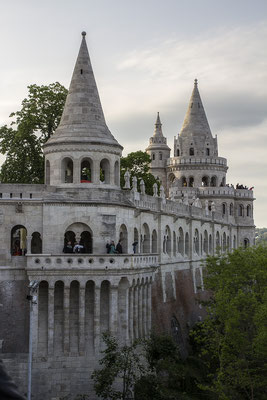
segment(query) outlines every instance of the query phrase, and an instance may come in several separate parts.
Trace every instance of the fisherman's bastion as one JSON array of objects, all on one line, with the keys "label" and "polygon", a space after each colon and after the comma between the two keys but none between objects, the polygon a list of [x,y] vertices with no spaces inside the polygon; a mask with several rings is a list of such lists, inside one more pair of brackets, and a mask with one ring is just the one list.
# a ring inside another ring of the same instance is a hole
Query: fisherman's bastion
[{"label": "fisherman's bastion", "polygon": [[[45,400],[58,399],[67,395],[88,394],[94,399],[91,372],[97,367],[102,345],[101,336],[106,330],[117,337],[120,343],[131,343],[134,339],[147,337],[151,330],[170,333],[182,351],[186,351],[186,339],[189,328],[204,317],[204,311],[198,300],[207,297],[203,283],[203,261],[206,255],[229,251],[240,246],[246,247],[254,244],[253,191],[246,188],[237,188],[227,183],[227,159],[219,156],[217,138],[212,135],[201,100],[196,79],[180,133],[175,136],[172,156],[162,129],[160,116],[155,114],[156,121],[154,131],[148,132],[148,146],[145,151],[151,156],[151,173],[161,181],[160,189],[154,184],[154,196],[146,195],[143,181],[137,191],[137,179],[126,172],[124,189],[120,187],[120,159],[123,148],[109,130],[105,120],[83,32],[81,43],[61,121],[55,133],[44,145],[45,165],[45,184],[0,184],[0,356],[22,393],[27,393],[27,371],[29,340],[29,282],[37,281],[38,286],[32,307],[32,398]],[[107,254],[106,245],[109,240],[121,241],[123,254]],[[84,246],[84,253],[64,253],[63,248],[68,241],[73,245],[76,240]]]}]

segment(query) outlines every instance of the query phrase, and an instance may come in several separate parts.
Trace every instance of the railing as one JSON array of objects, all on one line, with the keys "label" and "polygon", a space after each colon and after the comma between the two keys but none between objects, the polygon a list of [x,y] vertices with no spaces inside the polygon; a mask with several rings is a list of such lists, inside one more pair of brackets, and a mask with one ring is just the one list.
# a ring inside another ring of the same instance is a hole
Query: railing
[{"label": "railing", "polygon": [[27,262],[27,270],[35,269],[47,270],[74,269],[100,269],[102,270],[138,268],[148,268],[157,266],[159,261],[159,254],[123,254],[125,255],[109,254],[98,255],[90,254],[59,254],[55,255],[47,254],[26,254]]},{"label": "railing", "polygon": [[181,164],[215,164],[225,166],[227,166],[227,161],[225,158],[221,157],[212,158],[212,157],[199,158],[195,157],[192,156],[191,158],[185,157],[177,157],[169,158],[167,161],[167,166],[173,166]]}]

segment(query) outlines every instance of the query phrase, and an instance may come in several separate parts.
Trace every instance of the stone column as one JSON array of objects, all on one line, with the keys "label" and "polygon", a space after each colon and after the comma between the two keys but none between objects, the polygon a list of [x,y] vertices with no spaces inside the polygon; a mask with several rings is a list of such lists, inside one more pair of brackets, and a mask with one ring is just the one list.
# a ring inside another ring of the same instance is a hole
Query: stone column
[{"label": "stone column", "polygon": [[80,286],[79,291],[79,352],[81,356],[84,352],[85,348],[85,288],[84,286]]},{"label": "stone column", "polygon": [[152,309],[151,302],[152,304],[152,292],[151,288],[152,284],[151,282],[148,282],[147,293],[147,322],[148,332],[146,333],[150,334],[151,328],[152,326],[151,321],[152,317],[151,313]]},{"label": "stone column", "polygon": [[147,285],[144,283],[142,286],[142,318],[143,326],[142,331],[143,329],[143,336],[146,337],[147,333],[147,304],[146,287]]},{"label": "stone column", "polygon": [[32,235],[28,233],[27,234],[26,244],[27,248],[27,254],[31,254],[31,243]]},{"label": "stone column", "polygon": [[142,286],[140,283],[138,286],[138,328],[139,338],[142,338],[143,336],[143,326],[142,309]]},{"label": "stone column", "polygon": [[134,339],[138,339],[139,335],[138,322],[138,288],[136,284],[133,288],[133,321]]},{"label": "stone column", "polygon": [[79,160],[74,160],[73,163],[73,183],[76,184],[80,183],[81,177],[80,164]]},{"label": "stone column", "polygon": [[100,183],[100,162],[97,158],[95,161],[94,159],[93,166],[93,183],[98,184]]},{"label": "stone column", "polygon": [[116,337],[117,336],[118,318],[118,286],[110,286],[110,292],[109,297],[110,295],[109,302],[110,311],[109,314],[109,326],[111,334]]},{"label": "stone column", "polygon": [[94,305],[94,348],[95,352],[98,352],[99,351],[100,339],[100,288],[99,286],[95,286]]},{"label": "stone column", "polygon": [[53,355],[54,351],[54,286],[50,286],[49,284],[48,293],[48,353],[49,355]]},{"label": "stone column", "polygon": [[134,288],[133,286],[129,288],[129,320],[128,324],[129,328],[129,340],[131,343],[134,339],[134,301]]},{"label": "stone column", "polygon": [[129,288],[127,287],[125,291],[125,317],[124,321],[125,325],[125,335],[126,333],[125,342],[128,343],[129,341]]},{"label": "stone column", "polygon": [[70,308],[69,310],[70,304],[70,287],[64,285],[64,330],[64,343],[63,347],[64,349],[64,353],[68,353],[69,351],[70,338],[69,335],[69,318]]}]

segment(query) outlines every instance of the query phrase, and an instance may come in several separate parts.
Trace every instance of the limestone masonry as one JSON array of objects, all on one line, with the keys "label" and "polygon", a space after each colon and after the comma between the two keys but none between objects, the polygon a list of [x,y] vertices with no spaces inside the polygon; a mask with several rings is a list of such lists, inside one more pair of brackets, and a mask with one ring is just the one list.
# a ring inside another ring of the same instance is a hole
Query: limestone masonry
[{"label": "limestone masonry", "polygon": [[[237,189],[227,183],[227,159],[218,156],[217,138],[212,136],[200,96],[196,79],[180,134],[174,138],[174,156],[170,158],[170,149],[163,134],[160,116],[157,116],[154,133],[146,150],[151,157],[151,171],[162,183],[159,193],[155,186],[153,197],[137,191],[135,179],[132,190],[128,186],[130,178],[126,176],[125,190],[120,188],[120,160],[122,147],[107,128],[83,32],[81,45],[60,124],[55,133],[44,146],[45,162],[45,185],[0,184],[0,355],[22,392],[26,394],[29,320],[29,305],[26,299],[29,281],[39,281],[38,300],[34,306],[33,335],[33,368],[32,385],[33,399],[46,400],[71,395],[88,393],[94,399],[90,376],[98,361],[101,348],[101,334],[107,329],[123,343],[147,336],[151,329],[172,334],[182,352],[186,352],[186,336],[189,328],[204,315],[196,299],[205,298],[203,283],[202,260],[208,254],[254,244],[253,190]],[[106,254],[106,243],[113,239],[116,244],[120,238],[123,254]],[[76,241],[83,245],[84,253],[68,253],[62,251],[69,241],[72,247]]]}]

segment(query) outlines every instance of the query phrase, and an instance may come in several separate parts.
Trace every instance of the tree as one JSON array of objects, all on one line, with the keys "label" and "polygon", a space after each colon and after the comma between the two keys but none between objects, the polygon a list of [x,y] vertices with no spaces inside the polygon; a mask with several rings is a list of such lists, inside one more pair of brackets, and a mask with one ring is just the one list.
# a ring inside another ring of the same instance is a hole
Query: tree
[{"label": "tree", "polygon": [[[0,128],[0,152],[7,157],[1,168],[0,179],[3,183],[43,183],[44,174],[42,146],[49,138],[53,134],[59,123],[67,95],[67,90],[57,82],[46,86],[39,86],[34,84],[27,87],[29,90],[28,97],[23,100],[21,110],[10,114],[10,117],[16,118],[10,123],[11,127],[5,125]],[[16,125],[16,129],[12,128]]]},{"label": "tree", "polygon": [[121,168],[120,172],[121,176],[121,187],[123,187],[125,183],[124,176],[125,172],[129,169],[131,176],[131,183],[132,181],[132,177],[135,176],[138,178],[138,189],[140,189],[140,180],[143,179],[145,184],[146,189],[146,193],[153,196],[153,184],[157,182],[158,188],[160,184],[159,180],[154,177],[149,171],[149,164],[151,163],[151,159],[149,155],[145,152],[140,150],[138,151],[129,153],[126,157],[121,157]]},{"label": "tree", "polygon": [[259,246],[254,248],[239,249],[230,254],[207,258],[206,266],[205,288],[212,292],[210,301],[206,304],[208,315],[204,322],[197,325],[191,334],[195,347],[195,351],[205,363],[207,383],[201,386],[204,391],[215,394],[217,399],[222,400],[248,399],[253,400],[262,400],[266,398],[267,376],[267,282],[267,246]]},{"label": "tree", "polygon": [[138,341],[129,346],[125,345],[120,347],[116,339],[108,333],[104,333],[102,337],[106,348],[102,351],[103,357],[100,361],[100,365],[103,368],[93,371],[92,378],[94,381],[94,388],[97,395],[103,399],[107,399],[118,400],[116,399],[128,400],[133,399],[133,391],[135,383],[144,370],[144,367],[141,361],[141,355],[138,349]]}]

